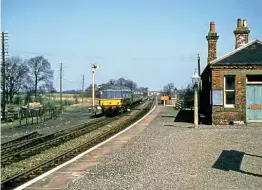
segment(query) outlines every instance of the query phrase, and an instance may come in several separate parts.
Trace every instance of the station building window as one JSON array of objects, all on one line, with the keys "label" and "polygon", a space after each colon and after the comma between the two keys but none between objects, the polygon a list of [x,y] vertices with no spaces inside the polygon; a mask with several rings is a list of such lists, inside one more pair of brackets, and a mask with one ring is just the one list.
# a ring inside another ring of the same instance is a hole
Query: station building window
[{"label": "station building window", "polygon": [[234,108],[235,104],[235,76],[225,76],[224,79],[224,107],[229,108]]},{"label": "station building window", "polygon": [[262,74],[260,75],[248,75],[246,76],[247,82],[248,83],[262,83]]}]

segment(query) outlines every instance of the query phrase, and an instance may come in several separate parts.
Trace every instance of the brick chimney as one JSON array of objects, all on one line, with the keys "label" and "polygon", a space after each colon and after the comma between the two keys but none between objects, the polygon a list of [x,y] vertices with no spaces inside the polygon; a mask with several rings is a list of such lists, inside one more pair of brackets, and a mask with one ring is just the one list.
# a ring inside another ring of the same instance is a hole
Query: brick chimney
[{"label": "brick chimney", "polygon": [[250,32],[250,31],[247,26],[247,20],[244,19],[242,24],[242,22],[240,18],[237,21],[237,28],[233,31],[235,35],[236,41],[235,45],[235,49],[236,49],[247,43],[248,43],[248,36]]},{"label": "brick chimney", "polygon": [[212,61],[216,59],[217,57],[216,58],[217,50],[217,41],[219,37],[216,32],[215,29],[215,24],[214,22],[210,22],[210,30],[207,36],[206,37],[206,38],[208,42],[208,56],[207,60],[208,64]]}]

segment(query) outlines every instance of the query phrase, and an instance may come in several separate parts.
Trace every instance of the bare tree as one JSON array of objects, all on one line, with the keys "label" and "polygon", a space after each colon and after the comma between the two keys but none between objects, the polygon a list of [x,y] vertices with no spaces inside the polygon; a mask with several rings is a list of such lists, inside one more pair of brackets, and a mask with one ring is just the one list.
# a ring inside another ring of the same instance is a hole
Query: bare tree
[{"label": "bare tree", "polygon": [[184,105],[188,107],[192,107],[190,108],[192,109],[194,102],[194,88],[192,84],[188,84],[187,88],[183,90],[182,95],[181,93],[182,97],[183,101],[184,101]]},{"label": "bare tree", "polygon": [[52,82],[53,78],[53,71],[51,70],[51,66],[48,60],[46,59],[42,56],[38,56],[28,60],[27,65],[28,63],[29,70],[32,77],[33,78],[34,90],[35,97],[37,97],[38,87],[40,84],[41,83],[45,85],[45,84],[49,84]]},{"label": "bare tree", "polygon": [[40,85],[38,90],[40,93],[49,92],[51,93],[56,91],[53,85],[53,82],[49,82],[51,83],[42,84],[41,87]]},{"label": "bare tree", "polygon": [[119,78],[116,82],[116,84],[123,86],[125,86],[126,82],[127,81],[123,78]]},{"label": "bare tree", "polygon": [[48,92],[52,93],[56,92],[56,90],[53,85],[53,82],[49,83],[45,85],[45,90]]},{"label": "bare tree", "polygon": [[136,89],[137,89],[137,84],[131,80],[126,80],[125,82],[125,86],[130,88],[132,91]]},{"label": "bare tree", "polygon": [[123,86],[125,86],[131,89],[132,90],[138,89],[137,88],[137,84],[131,80],[127,80],[123,78],[119,78],[116,82],[116,84]]},{"label": "bare tree", "polygon": [[18,93],[24,86],[25,89],[26,85],[24,84],[28,84],[28,82],[30,79],[28,73],[29,70],[27,66],[20,57],[11,57],[6,59],[6,85],[7,99],[11,102],[13,102],[13,99],[14,95]]},{"label": "bare tree", "polygon": [[172,93],[174,89],[174,83],[168,83],[168,84],[164,86],[163,92],[167,95],[172,95]]},{"label": "bare tree", "polygon": [[[122,77],[116,80],[114,79],[110,79],[107,83],[103,84],[101,84],[97,87],[100,87],[95,89],[99,90],[103,90],[109,88],[110,88],[110,86],[118,85],[127,87],[131,89],[132,90],[138,89],[138,87],[136,83],[131,80],[127,80]],[[85,90],[87,91],[92,87],[90,84],[90,87]]]},{"label": "bare tree", "polygon": [[110,79],[108,83],[110,85],[114,85],[118,82],[114,79]]}]

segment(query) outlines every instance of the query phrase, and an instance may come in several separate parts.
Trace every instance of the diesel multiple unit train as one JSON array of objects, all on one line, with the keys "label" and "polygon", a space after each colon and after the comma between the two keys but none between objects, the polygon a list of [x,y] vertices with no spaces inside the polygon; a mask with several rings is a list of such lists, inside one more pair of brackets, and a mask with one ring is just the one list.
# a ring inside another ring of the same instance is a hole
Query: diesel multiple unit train
[{"label": "diesel multiple unit train", "polygon": [[101,90],[100,93],[99,104],[103,115],[113,115],[124,112],[131,108],[133,106],[140,103],[145,99],[147,98],[147,95],[141,91],[132,91],[130,88],[122,86],[118,86],[114,85],[115,86],[110,86],[109,88]]}]

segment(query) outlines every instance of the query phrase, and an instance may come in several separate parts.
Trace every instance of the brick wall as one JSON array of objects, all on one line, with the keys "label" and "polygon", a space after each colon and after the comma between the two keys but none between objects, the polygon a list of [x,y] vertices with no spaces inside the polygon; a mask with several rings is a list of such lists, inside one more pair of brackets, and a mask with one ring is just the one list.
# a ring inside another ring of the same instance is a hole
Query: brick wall
[{"label": "brick wall", "polygon": [[207,36],[209,37],[208,40],[208,60],[207,58],[208,63],[216,59],[217,57],[217,39],[215,38],[211,38],[213,37]]},{"label": "brick wall", "polygon": [[212,90],[224,90],[224,76],[227,75],[235,75],[236,79],[235,83],[236,91],[235,108],[224,108],[224,104],[223,106],[212,106],[212,120],[213,124],[229,124],[234,121],[246,121],[246,75],[251,74],[262,74],[262,66],[237,67],[231,67],[213,67],[211,72],[212,74]]}]

